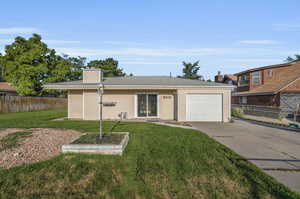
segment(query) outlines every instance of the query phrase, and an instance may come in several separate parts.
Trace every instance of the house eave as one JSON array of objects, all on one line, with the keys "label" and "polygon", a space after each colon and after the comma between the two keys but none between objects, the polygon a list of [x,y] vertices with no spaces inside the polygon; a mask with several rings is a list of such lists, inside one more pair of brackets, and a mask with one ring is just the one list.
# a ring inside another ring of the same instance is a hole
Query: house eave
[{"label": "house eave", "polygon": [[256,96],[269,95],[273,95],[277,93],[274,92],[260,92],[256,93],[232,93],[232,96]]},{"label": "house eave", "polygon": [[278,64],[266,66],[258,67],[242,71],[234,74],[236,76],[237,76],[247,73],[256,71],[268,69],[273,68],[284,67],[289,66],[292,64],[290,63],[285,63],[281,64]]},{"label": "house eave", "polygon": [[[104,83],[104,88],[107,89],[169,89],[188,88],[213,88],[232,89],[236,87],[231,85],[221,86],[212,86],[192,85],[145,85],[105,85]],[[86,89],[96,89],[100,86],[97,84],[87,84],[67,85],[63,85],[47,84],[49,85],[45,85],[42,87],[46,89],[57,90],[67,90]]]}]

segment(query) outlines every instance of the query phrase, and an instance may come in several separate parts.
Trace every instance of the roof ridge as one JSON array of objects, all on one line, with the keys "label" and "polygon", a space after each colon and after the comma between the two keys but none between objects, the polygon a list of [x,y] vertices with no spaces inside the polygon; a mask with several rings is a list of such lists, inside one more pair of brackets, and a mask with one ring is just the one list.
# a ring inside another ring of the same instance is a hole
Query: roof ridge
[{"label": "roof ridge", "polygon": [[290,66],[294,63],[296,62],[290,62],[286,63],[276,64],[264,66],[252,68],[233,74],[235,75],[244,74],[242,73],[250,72],[263,69],[272,68],[281,67]]}]

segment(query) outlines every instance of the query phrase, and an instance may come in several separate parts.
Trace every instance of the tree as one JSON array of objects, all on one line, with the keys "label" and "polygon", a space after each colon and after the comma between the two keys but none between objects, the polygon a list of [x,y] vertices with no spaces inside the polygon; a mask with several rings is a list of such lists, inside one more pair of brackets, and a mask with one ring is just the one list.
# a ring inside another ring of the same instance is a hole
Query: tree
[{"label": "tree", "polygon": [[71,57],[67,55],[63,54],[62,56],[56,55],[52,56],[51,65],[51,70],[50,68],[49,73],[47,76],[43,81],[45,83],[59,82],[66,81],[73,81],[82,79],[82,71],[85,67],[86,58],[82,57]]},{"label": "tree", "polygon": [[4,72],[3,61],[3,57],[1,53],[0,54],[0,82],[4,81]]},{"label": "tree", "polygon": [[54,52],[47,48],[47,45],[41,41],[41,37],[35,33],[32,37],[27,40],[22,37],[16,37],[14,42],[12,44],[5,47],[5,54],[3,57],[3,64],[5,68],[5,79],[13,84],[16,88],[18,93],[23,96],[30,95],[38,95],[42,88],[42,81],[48,71],[47,67],[49,60],[49,58]]},{"label": "tree", "polygon": [[202,76],[198,74],[198,72],[200,68],[198,65],[199,65],[199,61],[194,62],[196,63],[192,63],[182,62],[184,67],[182,71],[183,71],[183,76],[180,77],[188,79],[202,80],[203,78]]},{"label": "tree", "polygon": [[[69,81],[73,81],[82,79],[82,71],[86,66],[85,67],[86,58],[82,57],[70,57],[67,55],[63,54],[62,56],[56,55],[52,57],[51,64],[51,69],[47,75],[48,76],[43,79],[43,84],[47,83],[58,82]],[[66,94],[64,91],[52,90],[43,90],[41,94],[41,95],[46,96],[63,96]]]},{"label": "tree", "polygon": [[19,95],[24,96],[33,96],[42,95],[42,85],[46,83],[53,82],[63,81],[76,80],[81,78],[81,68],[84,67],[85,58],[72,58],[65,55],[63,56],[56,55],[55,50],[48,48],[46,44],[41,41],[41,35],[34,34],[28,39],[21,37],[16,37],[13,43],[5,47],[5,55],[1,57],[1,61],[4,68],[4,72],[5,80],[12,83],[16,88]]},{"label": "tree", "polygon": [[95,60],[91,61],[86,65],[89,67],[101,68],[104,76],[105,77],[124,76],[126,75],[123,71],[123,69],[118,66],[118,61],[113,59],[114,58],[108,58],[104,60]]},{"label": "tree", "polygon": [[295,58],[289,56],[285,61],[287,62],[300,61],[300,55],[299,54],[295,54]]}]

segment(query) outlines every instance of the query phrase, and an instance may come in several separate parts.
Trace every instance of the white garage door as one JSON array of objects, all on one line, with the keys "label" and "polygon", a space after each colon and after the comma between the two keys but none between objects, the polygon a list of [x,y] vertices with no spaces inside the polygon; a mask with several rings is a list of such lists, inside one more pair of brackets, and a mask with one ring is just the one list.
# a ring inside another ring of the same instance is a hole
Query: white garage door
[{"label": "white garage door", "polygon": [[190,121],[222,121],[223,112],[222,99],[222,95],[220,94],[190,94],[188,95],[187,96],[187,120]]}]

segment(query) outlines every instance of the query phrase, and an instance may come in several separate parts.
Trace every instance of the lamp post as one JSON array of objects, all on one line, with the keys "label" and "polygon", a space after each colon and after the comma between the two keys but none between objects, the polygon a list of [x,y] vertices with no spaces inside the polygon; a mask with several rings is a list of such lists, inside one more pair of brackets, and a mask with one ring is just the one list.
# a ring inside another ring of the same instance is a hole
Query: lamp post
[{"label": "lamp post", "polygon": [[103,103],[102,99],[104,91],[104,87],[102,83],[100,83],[98,88],[99,102],[100,107],[99,108],[99,140],[101,140],[103,136],[103,130],[102,117],[102,113]]}]

